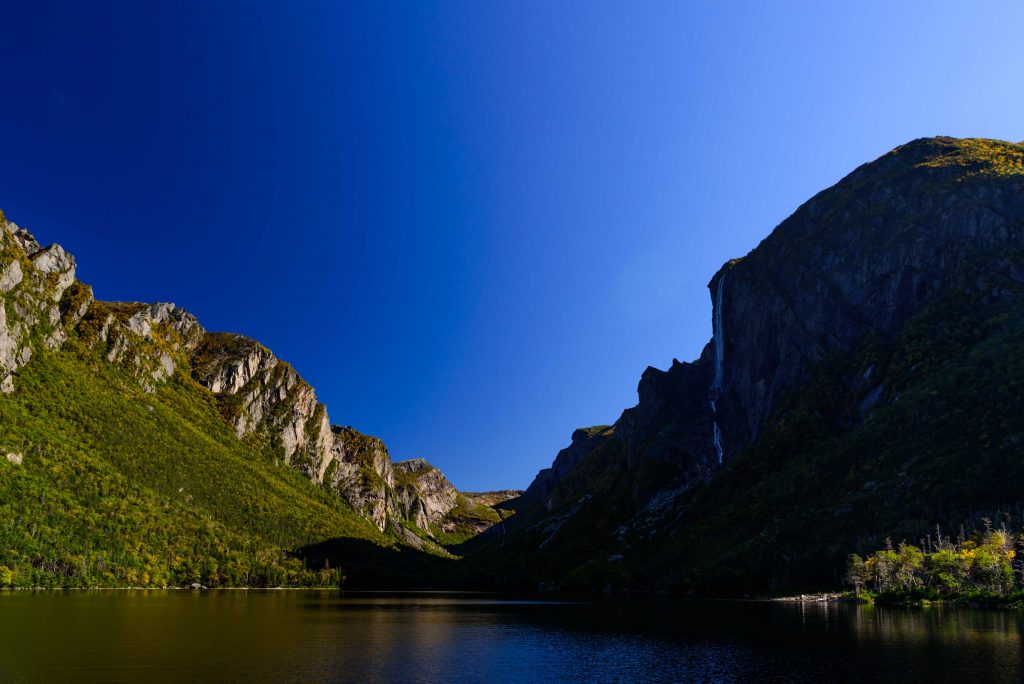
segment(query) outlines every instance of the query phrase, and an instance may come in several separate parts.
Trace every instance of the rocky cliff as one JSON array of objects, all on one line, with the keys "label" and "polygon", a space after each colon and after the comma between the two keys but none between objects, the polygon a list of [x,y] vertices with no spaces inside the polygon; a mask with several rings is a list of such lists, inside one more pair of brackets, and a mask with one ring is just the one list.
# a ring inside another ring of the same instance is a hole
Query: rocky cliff
[{"label": "rocky cliff", "polygon": [[208,332],[188,311],[169,303],[102,302],[94,299],[90,288],[75,279],[75,259],[57,244],[42,247],[30,233],[0,217],[0,392],[13,392],[18,370],[30,361],[35,348],[59,349],[71,337],[132,377],[145,392],[152,393],[179,372],[213,394],[220,414],[240,441],[268,448],[275,458],[347,501],[356,512],[372,521],[375,526],[422,546],[421,539],[402,530],[407,523],[424,530],[454,508],[456,491],[438,470],[420,459],[415,470],[406,464],[401,488],[396,488],[394,469],[384,442],[347,427],[332,425],[326,407],[319,402],[313,388],[290,366],[257,341],[238,334]]},{"label": "rocky cliff", "polygon": [[441,472],[423,459],[413,459],[395,463],[394,468],[400,483],[397,493],[404,516],[423,530],[429,530],[432,523],[437,523],[456,507],[459,493]]},{"label": "rocky cliff", "polygon": [[[727,456],[739,453],[761,434],[780,398],[814,366],[833,353],[850,351],[869,334],[890,335],[950,287],[969,269],[982,273],[976,287],[993,302],[1012,295],[997,284],[1002,281],[1021,282],[1024,274],[1008,254],[1024,246],[1024,233],[1017,229],[1024,212],[1024,195],[1021,191],[1021,146],[997,141],[933,138],[913,141],[860,168],[803,205],[745,258],[727,263],[710,281],[722,350],[722,387],[719,413]],[[713,358],[714,342],[706,355]],[[708,366],[714,359],[701,357]]]},{"label": "rocky cliff", "polygon": [[[980,476],[963,482],[955,497],[939,498],[954,467],[975,468],[979,459],[1010,457],[1012,438],[1024,425],[999,413],[1018,378],[1012,370],[974,404],[952,403],[941,410],[924,407],[958,385],[943,385],[958,372],[960,392],[977,382],[964,376],[967,359],[985,344],[1010,348],[1024,282],[1024,146],[979,139],[930,138],[913,141],[860,168],[800,207],[747,256],[727,262],[711,279],[711,339],[695,361],[643,372],[637,406],[624,412],[615,425],[575,431],[571,443],[522,495],[507,536],[488,535],[490,560],[511,575],[539,581],[588,586],[776,587],[837,573],[842,554],[879,535],[917,533],[932,521],[955,525],[979,511],[994,513],[1016,505],[1005,484],[982,485]],[[956,443],[935,444],[931,420],[958,426]],[[1024,482],[1019,459],[1002,463],[1008,480]],[[917,431],[900,431],[890,417],[905,412]],[[998,362],[1013,367],[1015,356],[1004,352]],[[907,450],[898,456],[887,446],[898,443]],[[864,448],[877,450],[874,462],[862,453]],[[926,400],[917,393],[934,382]]]},{"label": "rocky cliff", "polygon": [[67,331],[81,319],[92,301],[91,289],[75,281],[75,259],[58,245],[42,247],[29,232],[8,221],[0,211],[0,338],[0,392],[9,393],[14,390],[14,378],[18,369],[28,363],[32,356],[35,343],[51,349],[59,348],[67,339]]},{"label": "rocky cliff", "polygon": [[642,373],[637,402],[612,425],[580,429],[526,492],[459,493],[438,470],[422,459],[393,463],[383,441],[332,423],[326,408],[296,370],[253,339],[210,331],[176,305],[101,302],[75,276],[75,261],[59,244],[46,247],[0,215],[0,454],[0,514],[15,523],[0,527],[0,560],[28,586],[154,585],[198,579],[220,585],[336,582],[342,574],[428,566],[433,577],[453,577],[446,548],[466,557],[457,581],[533,588],[658,589],[743,593],[837,586],[848,552],[878,549],[887,537],[915,541],[939,525],[948,531],[994,521],[1024,530],[1024,209],[1024,146],[992,140],[931,138],[911,142],[858,169],[796,210],[748,255],[725,264],[710,280],[711,338],[696,360]]}]

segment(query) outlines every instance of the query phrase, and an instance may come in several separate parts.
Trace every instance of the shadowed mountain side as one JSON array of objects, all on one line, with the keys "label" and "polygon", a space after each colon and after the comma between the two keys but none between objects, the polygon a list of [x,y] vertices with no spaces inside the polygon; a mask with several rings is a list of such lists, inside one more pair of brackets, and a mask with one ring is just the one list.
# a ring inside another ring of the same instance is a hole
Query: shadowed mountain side
[{"label": "shadowed mountain side", "polygon": [[695,362],[643,373],[638,403],[613,425],[575,431],[571,443],[519,498],[516,516],[472,543],[479,567],[523,586],[598,589],[671,589],[737,593],[837,586],[849,552],[880,549],[886,537],[917,542],[940,524],[948,530],[979,525],[982,516],[1021,528],[1024,500],[1024,406],[1019,405],[1024,378],[1024,147],[983,139],[930,138],[913,141],[860,168],[800,207],[746,257],[727,262],[708,284],[712,302],[712,339]]},{"label": "shadowed mountain side", "polygon": [[292,557],[299,560],[311,571],[334,569],[340,574],[341,586],[346,589],[404,589],[465,588],[471,584],[470,578],[465,575],[458,559],[424,553],[412,548],[388,549],[362,539],[348,537],[331,539],[302,547],[292,553]]},{"label": "shadowed mountain side", "polygon": [[57,245],[48,246],[0,216],[0,495],[0,583],[17,586],[329,585],[396,587],[453,586],[600,590],[666,590],[737,593],[836,587],[849,552],[880,549],[886,538],[916,542],[940,525],[948,531],[989,522],[1024,530],[1024,200],[1024,147],[994,140],[930,138],[909,143],[856,170],[800,207],[747,256],[727,262],[710,280],[712,338],[695,361],[643,372],[636,404],[611,425],[581,429],[525,492],[462,493],[422,458],[393,464],[383,441],[331,422],[310,385],[262,345],[240,335],[206,332],[195,318],[175,305],[99,302],[75,276],[75,259]]}]

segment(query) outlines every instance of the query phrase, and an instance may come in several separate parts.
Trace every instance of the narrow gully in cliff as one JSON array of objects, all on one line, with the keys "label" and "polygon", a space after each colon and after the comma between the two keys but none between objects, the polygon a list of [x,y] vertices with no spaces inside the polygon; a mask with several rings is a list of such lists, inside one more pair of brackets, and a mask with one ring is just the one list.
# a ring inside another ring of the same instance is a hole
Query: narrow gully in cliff
[{"label": "narrow gully in cliff", "polygon": [[713,418],[713,442],[719,464],[723,464],[724,456],[724,450],[722,442],[722,434],[717,419],[717,408],[716,403],[722,389],[723,375],[724,350],[722,312],[722,297],[724,289],[725,274],[723,273],[717,286],[713,316],[713,338],[715,354],[715,364],[713,381],[711,386],[709,402]]}]

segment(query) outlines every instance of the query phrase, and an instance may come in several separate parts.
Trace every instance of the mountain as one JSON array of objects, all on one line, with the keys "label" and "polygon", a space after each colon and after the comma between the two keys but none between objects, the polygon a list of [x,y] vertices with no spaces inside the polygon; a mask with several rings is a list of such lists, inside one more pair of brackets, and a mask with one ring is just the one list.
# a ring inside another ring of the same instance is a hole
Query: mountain
[{"label": "mountain", "polygon": [[848,553],[876,549],[888,537],[916,542],[940,526],[947,531],[979,525],[986,518],[1019,529],[1024,511],[1024,191],[1024,146],[995,140],[942,138],[917,139],[856,170],[800,207],[747,256],[727,262],[711,279],[712,337],[696,361],[645,370],[638,387],[639,401],[612,425],[580,430],[515,504],[517,515],[474,541],[478,568],[509,585],[591,589],[659,589],[741,593],[839,586]]},{"label": "mountain", "polygon": [[801,206],[748,255],[728,262],[710,279],[711,338],[696,360],[642,373],[637,403],[612,424],[581,429],[526,491],[461,492],[423,458],[393,463],[383,441],[331,422],[326,408],[296,370],[253,339],[210,331],[176,305],[100,302],[75,276],[75,259],[58,245],[45,246],[0,214],[0,456],[0,578],[18,586],[235,585],[457,586],[597,590],[661,590],[732,594],[836,588],[850,553],[873,551],[885,543],[995,524],[1024,531],[1024,180],[1024,145],[985,139],[926,138],[910,142],[863,166]]},{"label": "mountain", "polygon": [[[383,441],[332,423],[311,386],[289,365],[256,341],[237,334],[207,332],[194,316],[174,305],[95,301],[90,287],[75,279],[75,259],[58,245],[42,246],[33,235],[0,215],[0,454],[0,561],[17,585],[68,586],[123,585],[248,585],[374,583],[382,567],[393,566],[389,575],[396,583],[417,581],[422,569],[449,566],[453,558],[443,547],[443,521],[459,519],[465,499],[438,470],[420,459],[416,468],[393,464]],[[301,550],[332,539],[346,539],[345,552],[313,567]],[[500,513],[482,505],[479,516],[500,520]]]}]

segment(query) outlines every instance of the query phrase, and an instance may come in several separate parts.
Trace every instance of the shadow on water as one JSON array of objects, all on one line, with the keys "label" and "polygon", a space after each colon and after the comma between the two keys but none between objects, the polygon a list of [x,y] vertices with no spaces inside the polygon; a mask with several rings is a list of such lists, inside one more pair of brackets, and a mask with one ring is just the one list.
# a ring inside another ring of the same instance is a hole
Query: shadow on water
[{"label": "shadow on water", "polygon": [[683,600],[665,597],[610,601],[568,596],[555,600],[535,600],[500,594],[438,592],[266,591],[188,592],[139,591],[0,593],[0,681],[52,682],[191,681],[303,682],[314,681],[376,682],[717,681],[945,681],[965,679],[981,682],[1021,681],[1022,614],[1015,611],[980,611],[948,608],[894,609],[866,606]]}]

